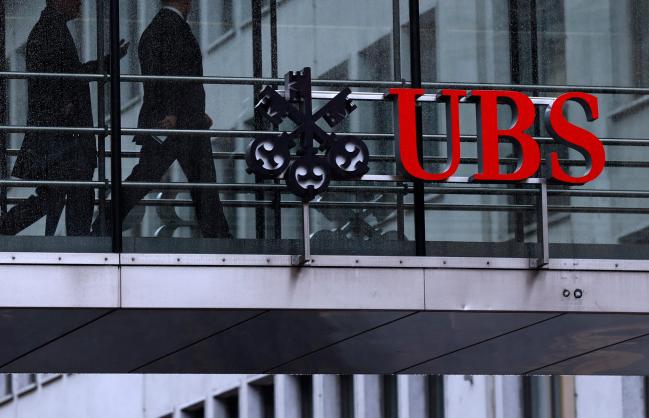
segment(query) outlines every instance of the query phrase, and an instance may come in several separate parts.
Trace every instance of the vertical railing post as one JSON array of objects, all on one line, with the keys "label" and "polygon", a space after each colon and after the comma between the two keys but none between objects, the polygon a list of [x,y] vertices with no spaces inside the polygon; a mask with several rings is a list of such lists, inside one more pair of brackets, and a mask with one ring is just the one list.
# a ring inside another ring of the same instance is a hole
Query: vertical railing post
[{"label": "vertical railing post", "polygon": [[[422,83],[421,72],[420,41],[419,6],[419,0],[409,0],[410,43],[410,59],[411,81],[412,88],[421,88]],[[425,209],[424,183],[420,181],[414,181],[413,187],[414,191],[414,219],[416,256],[426,256]],[[423,161],[422,113],[419,103],[416,108],[416,112],[417,152],[420,160]]]},{"label": "vertical railing post", "polygon": [[[271,55],[271,78],[278,78],[278,44],[277,21],[277,0],[270,0],[270,33]],[[281,199],[281,191],[278,190],[273,193],[272,205],[274,213],[274,239],[281,239],[282,235]],[[273,130],[278,131],[280,126],[273,125]],[[274,182],[276,184],[280,184],[280,182],[277,178]]]},{"label": "vertical railing post", "polygon": [[[401,62],[401,42],[400,33],[401,29],[400,16],[400,0],[393,0],[392,9],[393,20],[392,23],[392,38],[393,60],[393,79],[396,81],[402,81]],[[405,238],[405,221],[404,198],[404,193],[398,192],[396,200],[397,234],[398,240],[402,242]],[[393,125],[396,126],[396,119]]]},{"label": "vertical railing post", "polygon": [[311,264],[311,252],[310,229],[310,207],[309,202],[305,201],[302,205],[302,232],[303,250],[303,254],[296,256],[292,256],[292,264],[301,266]]},{"label": "vertical railing post", "polygon": [[539,185],[539,193],[536,200],[537,233],[537,258],[530,261],[530,267],[535,268],[541,268],[549,264],[549,231],[548,208],[548,201],[547,182],[543,180]]},{"label": "vertical railing post", "polygon": [[[253,77],[260,79],[263,75],[262,35],[262,0],[251,0],[252,30]],[[265,122],[263,116],[255,110],[256,102],[262,88],[262,83],[255,83],[253,87],[253,99],[252,103],[253,109],[254,129],[258,131],[266,129]],[[265,239],[266,233],[266,216],[265,208],[260,206],[255,208],[255,213],[256,239]],[[264,200],[265,194],[261,191],[255,192],[255,198],[259,201]],[[263,179],[256,175],[255,182],[259,184],[263,183]]]},{"label": "vertical railing post", "polygon": [[[97,45],[98,73],[105,74],[107,70],[103,58],[105,53],[104,46],[105,0],[98,0],[96,13],[97,29]],[[99,80],[97,84],[97,107],[98,127],[105,130],[106,126],[105,91],[105,80]],[[106,183],[106,154],[105,156],[107,134],[103,133],[98,135],[98,178],[99,182]],[[107,191],[105,187],[99,188],[99,209],[100,235],[105,237],[106,231],[106,205]]]},{"label": "vertical railing post", "polygon": [[400,0],[393,0],[392,14],[393,19],[392,24],[392,36],[393,58],[393,80],[400,81],[402,77],[401,70],[401,42],[400,33],[401,29],[400,18]]},{"label": "vertical railing post", "polygon": [[122,178],[121,153],[121,88],[120,65],[120,33],[119,10],[119,0],[110,0],[110,48],[111,58],[110,69],[111,125],[111,192],[112,246],[113,252],[122,253],[121,193]]},{"label": "vertical railing post", "polygon": [[[0,71],[7,71],[6,51],[5,42],[6,25],[5,16],[5,0],[0,0]],[[8,164],[7,145],[7,132],[0,132],[0,179],[5,180],[9,174]],[[7,125],[7,80],[3,78],[0,82],[0,124]],[[7,211],[7,188],[0,185],[0,216],[5,215]]]}]

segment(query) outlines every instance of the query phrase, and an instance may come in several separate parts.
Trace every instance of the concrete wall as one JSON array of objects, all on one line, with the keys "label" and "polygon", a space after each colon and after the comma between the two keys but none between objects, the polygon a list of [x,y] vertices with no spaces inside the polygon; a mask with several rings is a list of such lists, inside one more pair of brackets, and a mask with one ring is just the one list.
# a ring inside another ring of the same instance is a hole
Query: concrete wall
[{"label": "concrete wall", "polygon": [[[263,418],[264,399],[270,399],[277,418],[304,418],[302,406],[304,402],[313,406],[313,418],[345,418],[341,404],[340,376],[318,375],[304,377],[303,381],[310,381],[307,393],[301,387],[300,378],[295,376],[235,375],[64,375],[44,383],[42,375],[34,388],[0,405],[0,418],[62,417],[181,418],[207,417],[214,418],[231,418],[223,400],[238,397],[239,418]],[[644,418],[644,385],[642,377],[592,377],[578,376],[559,379],[561,388],[555,392],[555,406],[563,418]],[[444,381],[444,409],[446,418],[524,418],[523,408],[522,378],[511,376],[445,376]],[[385,392],[384,377],[373,375],[357,375],[353,377],[354,418],[397,418],[384,414]],[[399,418],[438,418],[428,412],[427,376],[397,376],[397,409]],[[554,407],[549,402],[542,410],[549,411]],[[266,387],[271,397],[262,393]],[[312,397],[305,402],[304,395]]]}]

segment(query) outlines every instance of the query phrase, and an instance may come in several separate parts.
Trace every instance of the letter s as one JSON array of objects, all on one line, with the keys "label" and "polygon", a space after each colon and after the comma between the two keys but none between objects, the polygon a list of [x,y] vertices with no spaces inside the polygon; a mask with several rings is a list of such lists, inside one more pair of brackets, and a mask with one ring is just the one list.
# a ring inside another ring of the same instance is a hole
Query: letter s
[{"label": "letter s", "polygon": [[567,121],[564,115],[565,104],[569,101],[575,101],[585,110],[587,121],[593,121],[599,118],[597,97],[589,94],[578,92],[570,92],[559,96],[546,110],[544,116],[544,122],[547,130],[555,140],[581,153],[586,161],[586,173],[580,177],[573,177],[562,168],[559,162],[559,156],[557,152],[550,152],[550,157],[551,178],[560,182],[570,184],[584,184],[593,180],[599,176],[605,167],[605,149],[600,140],[592,133]]}]

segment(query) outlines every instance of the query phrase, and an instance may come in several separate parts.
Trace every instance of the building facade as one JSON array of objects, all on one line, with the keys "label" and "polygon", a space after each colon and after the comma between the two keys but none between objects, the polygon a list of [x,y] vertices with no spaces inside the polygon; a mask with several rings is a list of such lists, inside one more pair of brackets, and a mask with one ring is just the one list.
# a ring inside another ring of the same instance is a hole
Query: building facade
[{"label": "building facade", "polygon": [[639,377],[545,376],[530,377],[502,376],[448,376],[306,375],[75,375],[48,374],[44,375],[14,375],[13,380],[14,389],[1,399],[0,416],[6,418],[66,416],[70,417],[179,418],[380,418],[544,418],[549,417],[576,418],[645,418],[645,400],[644,379]]}]

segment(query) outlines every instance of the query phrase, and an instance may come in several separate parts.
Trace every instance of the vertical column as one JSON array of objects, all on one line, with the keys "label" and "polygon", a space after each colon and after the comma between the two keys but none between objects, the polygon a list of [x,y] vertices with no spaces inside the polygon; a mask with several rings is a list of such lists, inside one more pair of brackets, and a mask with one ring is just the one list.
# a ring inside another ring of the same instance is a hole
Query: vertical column
[{"label": "vertical column", "polygon": [[[5,38],[6,29],[5,14],[5,0],[0,0],[0,71],[7,71],[6,61]],[[0,179],[4,181],[8,176],[7,134],[3,131],[0,134]],[[0,81],[0,125],[6,125],[7,117],[7,81],[3,77]],[[5,215],[7,211],[7,188],[0,185],[0,216]]]},{"label": "vertical column", "polygon": [[[410,44],[410,63],[412,88],[421,88],[421,67],[420,44],[419,0],[409,0]],[[424,184],[420,181],[414,181],[414,218],[416,253],[417,256],[426,256],[425,238],[426,240],[425,227]],[[415,112],[416,121],[417,143],[417,152],[420,161],[423,161],[422,113],[422,108],[418,105]]]},{"label": "vertical column", "polygon": [[[401,81],[402,77],[401,70],[401,43],[400,32],[401,28],[400,21],[400,0],[393,0],[392,5],[392,15],[393,19],[392,24],[393,62],[393,79],[396,81]],[[405,240],[405,221],[404,198],[404,194],[400,192],[397,195],[397,199],[396,203],[397,207],[397,232],[398,240]]]},{"label": "vertical column", "polygon": [[287,375],[279,375],[275,377],[276,395],[276,416],[286,418],[307,418],[300,416],[301,410],[301,404],[302,400],[299,385],[296,377]]},{"label": "vertical column", "polygon": [[549,264],[549,228],[548,205],[548,197],[547,184],[544,182],[539,185],[539,193],[536,198],[537,200],[536,210],[537,220],[537,257],[531,265],[532,268],[540,268]]},{"label": "vertical column", "polygon": [[111,62],[110,66],[111,116],[111,190],[112,247],[114,253],[122,253],[121,197],[122,176],[121,155],[121,85],[119,52],[120,32],[119,9],[119,0],[110,0],[110,42]]},{"label": "vertical column", "polygon": [[[270,30],[271,52],[271,78],[278,78],[278,46],[277,23],[277,0],[270,0]],[[281,191],[276,191],[273,196],[274,226],[274,239],[281,239],[282,231],[281,208]],[[273,181],[276,184],[281,184],[279,178]],[[273,126],[274,131],[278,131],[278,126]]]},{"label": "vertical column", "polygon": [[[250,0],[252,13],[252,41],[253,63],[253,78],[261,78],[263,74],[262,45],[262,29],[261,31],[262,7],[261,0]],[[262,87],[262,83],[256,82],[253,88],[254,129],[258,131],[264,129],[265,124],[262,115],[254,109],[258,97]],[[265,207],[258,206],[255,210],[256,236],[257,239],[264,239],[266,226],[265,215]],[[264,200],[264,192],[255,192],[256,202],[260,202]],[[264,183],[260,178],[256,177],[256,183]]]},{"label": "vertical column", "polygon": [[[98,0],[96,7],[97,37],[97,47],[98,73],[105,74],[107,70],[105,67],[103,58],[104,54],[104,40],[105,0]],[[106,129],[105,88],[105,80],[99,80],[97,84],[97,106],[98,128]],[[106,183],[106,159],[105,150],[107,134],[103,133],[98,135],[98,178],[99,182]],[[105,219],[107,191],[104,187],[99,189],[99,207],[100,235],[105,237],[106,231],[106,217]]]}]

